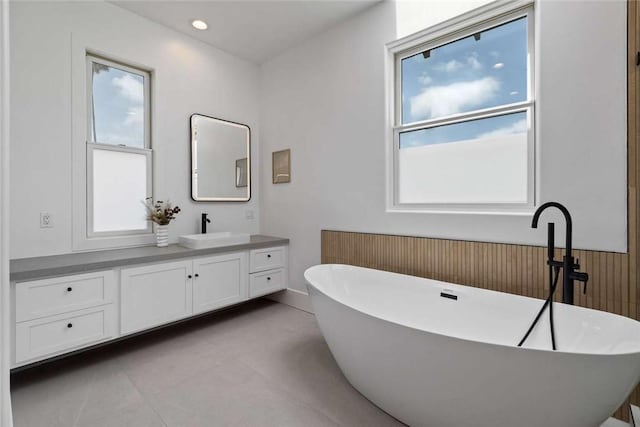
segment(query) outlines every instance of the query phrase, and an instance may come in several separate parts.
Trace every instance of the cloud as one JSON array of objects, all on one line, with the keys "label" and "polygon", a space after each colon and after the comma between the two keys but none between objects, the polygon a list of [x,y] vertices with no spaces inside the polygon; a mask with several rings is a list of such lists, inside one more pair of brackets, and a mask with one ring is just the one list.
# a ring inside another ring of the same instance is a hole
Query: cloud
[{"label": "cloud", "polygon": [[477,58],[478,54],[475,52],[467,56],[464,62],[459,61],[454,59],[446,62],[437,63],[434,67],[435,70],[449,73],[458,71],[466,66],[473,70],[478,70],[482,68],[482,64],[480,62]]},{"label": "cloud", "polygon": [[126,74],[121,77],[114,77],[112,80],[112,84],[118,88],[120,95],[128,99],[137,104],[143,104],[144,100],[144,89],[143,82],[135,78],[128,74]]},{"label": "cloud", "polygon": [[454,59],[447,62],[441,62],[435,65],[434,68],[438,71],[450,72],[454,72],[458,70],[463,67],[462,63]]},{"label": "cloud", "polygon": [[500,69],[504,67],[504,63],[500,62],[496,63],[493,66],[494,69]]},{"label": "cloud", "polygon": [[482,65],[477,58],[477,54],[476,54],[469,56],[467,59],[467,63],[472,69],[477,70],[481,69],[482,67]]},{"label": "cloud", "polygon": [[491,76],[471,81],[453,83],[447,85],[435,86],[425,89],[419,94],[410,98],[410,114],[414,120],[422,120],[437,117],[445,116],[461,112],[466,109],[484,104],[495,96],[501,84]]},{"label": "cloud", "polygon": [[427,73],[423,72],[418,78],[419,83],[425,86],[426,86],[432,83],[434,81],[433,80]]},{"label": "cloud", "polygon": [[496,129],[495,130],[478,135],[478,139],[488,138],[492,138],[502,136],[514,134],[525,133],[528,128],[527,119],[522,119],[508,126]]},{"label": "cloud", "polygon": [[126,117],[124,121],[124,125],[130,126],[131,125],[135,125],[143,123],[144,117],[144,111],[143,107],[135,107],[129,109]]}]

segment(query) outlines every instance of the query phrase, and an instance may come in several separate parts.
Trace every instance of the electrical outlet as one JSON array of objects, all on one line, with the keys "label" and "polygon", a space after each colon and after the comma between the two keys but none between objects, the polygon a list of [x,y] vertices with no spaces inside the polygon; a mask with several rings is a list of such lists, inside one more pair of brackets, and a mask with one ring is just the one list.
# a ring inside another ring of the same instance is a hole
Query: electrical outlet
[{"label": "electrical outlet", "polygon": [[40,227],[43,228],[52,228],[53,226],[53,222],[51,214],[47,212],[42,212],[40,215]]},{"label": "electrical outlet", "polygon": [[245,212],[245,216],[247,220],[253,220],[254,218],[254,211],[252,210],[246,210]]}]

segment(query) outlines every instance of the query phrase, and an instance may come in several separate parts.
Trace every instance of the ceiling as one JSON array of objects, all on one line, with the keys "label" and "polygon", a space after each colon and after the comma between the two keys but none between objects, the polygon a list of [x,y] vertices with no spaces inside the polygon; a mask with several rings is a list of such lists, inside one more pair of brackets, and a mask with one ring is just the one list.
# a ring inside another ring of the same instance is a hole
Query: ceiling
[{"label": "ceiling", "polygon": [[[191,36],[240,57],[256,63],[261,63],[285,50],[380,1],[376,0],[233,0],[221,1],[217,0],[201,1],[116,0],[111,3],[154,21]],[[193,19],[204,20],[209,25],[206,31],[195,30],[191,25]]]}]

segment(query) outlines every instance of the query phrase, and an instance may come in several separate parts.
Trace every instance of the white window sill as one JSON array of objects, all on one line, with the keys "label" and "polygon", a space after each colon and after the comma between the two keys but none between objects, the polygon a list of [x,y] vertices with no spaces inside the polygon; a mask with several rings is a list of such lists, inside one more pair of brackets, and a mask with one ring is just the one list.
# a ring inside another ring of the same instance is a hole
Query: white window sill
[{"label": "white window sill", "polygon": [[98,250],[119,249],[133,247],[148,246],[156,243],[156,239],[155,234],[151,233],[149,234],[145,234],[126,236],[97,237],[80,239],[73,241],[73,251],[77,252]]},{"label": "white window sill", "polygon": [[486,209],[462,208],[458,209],[449,207],[438,208],[432,207],[417,207],[413,208],[409,207],[388,207],[385,211],[385,213],[398,214],[445,214],[449,215],[453,214],[460,215],[480,215],[503,216],[517,216],[532,217],[535,211],[535,207],[531,207],[512,209],[499,208],[493,209]]}]

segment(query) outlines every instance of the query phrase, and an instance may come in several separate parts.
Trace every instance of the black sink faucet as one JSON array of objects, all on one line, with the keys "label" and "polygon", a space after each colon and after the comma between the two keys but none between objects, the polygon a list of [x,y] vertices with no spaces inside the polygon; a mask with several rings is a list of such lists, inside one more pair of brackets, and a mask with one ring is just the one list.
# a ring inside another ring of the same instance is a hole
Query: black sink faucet
[{"label": "black sink faucet", "polygon": [[206,234],[207,232],[207,223],[210,223],[211,221],[208,217],[207,219],[208,213],[202,213],[201,216],[201,232],[202,234]]},{"label": "black sink faucet", "polygon": [[541,205],[534,214],[531,226],[537,228],[539,218],[543,211],[550,207],[554,207],[561,211],[565,218],[566,226],[565,254],[562,261],[556,261],[554,258],[554,223],[548,223],[548,259],[547,263],[550,268],[563,268],[563,293],[562,302],[566,304],[574,304],[574,281],[577,280],[584,283],[584,292],[586,292],[586,287],[588,279],[588,274],[583,272],[579,272],[580,266],[577,260],[575,262],[572,254],[572,221],[570,213],[562,204],[555,202],[548,202]]}]

